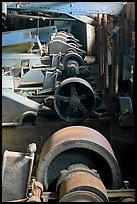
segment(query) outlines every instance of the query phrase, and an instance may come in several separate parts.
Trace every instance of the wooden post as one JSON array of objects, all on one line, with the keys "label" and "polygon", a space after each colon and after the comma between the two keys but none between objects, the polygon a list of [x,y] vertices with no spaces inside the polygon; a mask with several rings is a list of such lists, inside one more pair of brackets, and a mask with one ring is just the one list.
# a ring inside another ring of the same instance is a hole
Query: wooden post
[{"label": "wooden post", "polygon": [[103,55],[102,51],[103,53],[102,49],[103,51],[102,38],[102,22],[101,24],[102,18],[102,14],[98,14],[98,31],[97,29],[98,37],[98,47],[97,45],[98,49],[97,52],[98,50],[98,58],[99,70],[100,78],[102,75],[102,69],[103,71],[102,65],[103,63],[102,58],[103,60],[102,53]]},{"label": "wooden post", "polygon": [[104,14],[103,17],[103,29],[104,35],[103,44],[103,48],[104,62],[104,89],[108,88],[109,86],[108,70],[108,48],[107,33],[107,14]]},{"label": "wooden post", "polygon": [[[37,34],[39,38],[39,17],[37,20]],[[38,13],[38,18],[39,16],[39,11]]]},{"label": "wooden post", "polygon": [[104,14],[102,15],[101,24],[102,27],[101,32],[101,38],[102,52],[102,57],[101,55],[102,59],[102,74],[104,74]]},{"label": "wooden post", "polygon": [[116,37],[117,38],[113,39],[112,46],[112,96],[118,93],[118,37],[116,33]]}]

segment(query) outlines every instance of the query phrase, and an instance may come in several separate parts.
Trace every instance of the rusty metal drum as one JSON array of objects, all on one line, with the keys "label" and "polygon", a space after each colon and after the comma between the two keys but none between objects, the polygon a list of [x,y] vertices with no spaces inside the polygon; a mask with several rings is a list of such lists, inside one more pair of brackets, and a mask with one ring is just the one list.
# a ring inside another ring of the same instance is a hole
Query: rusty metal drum
[{"label": "rusty metal drum", "polygon": [[56,190],[56,186],[61,170],[67,169],[70,165],[77,164],[82,164],[88,166],[89,169],[96,169],[106,189],[116,189],[121,188],[121,174],[120,170],[119,165],[110,144],[104,136],[97,131],[91,128],[83,126],[71,126],[62,129],[54,133],[47,141],[43,147],[41,153],[37,171],[37,180],[44,185],[45,190],[54,191]]}]

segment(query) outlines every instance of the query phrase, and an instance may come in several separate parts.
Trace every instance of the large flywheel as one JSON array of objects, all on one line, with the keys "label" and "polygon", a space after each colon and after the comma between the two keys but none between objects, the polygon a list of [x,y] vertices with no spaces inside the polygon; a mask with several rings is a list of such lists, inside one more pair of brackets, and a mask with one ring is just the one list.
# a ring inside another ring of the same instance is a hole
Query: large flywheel
[{"label": "large flywheel", "polygon": [[[70,188],[77,190],[82,190],[82,193],[88,190],[89,191],[93,189],[93,191],[97,192],[97,189],[103,193],[103,195],[106,195],[104,188],[109,189],[116,189],[121,188],[121,175],[118,163],[116,159],[113,151],[109,143],[104,136],[95,130],[88,127],[82,126],[71,126],[62,129],[53,134],[47,141],[43,147],[40,158],[38,166],[37,175],[37,180],[44,185],[45,190],[52,191],[56,191],[58,188],[61,192],[61,198],[68,192]],[[75,179],[83,175],[83,179],[80,180],[74,183],[72,183],[68,180],[72,173]],[[68,189],[64,192],[61,185],[68,185]],[[93,184],[94,181],[97,181],[97,185]],[[75,197],[76,192],[72,195]],[[87,175],[87,183],[85,179]],[[89,187],[83,187],[87,185]],[[91,181],[93,177],[93,182]],[[67,182],[66,184],[63,182]]]},{"label": "large flywheel", "polygon": [[94,91],[88,82],[83,79],[76,77],[70,77],[72,78],[65,79],[56,90],[55,92],[54,101],[54,106],[56,111],[60,117],[66,121],[71,122],[78,122],[90,116],[95,106],[95,98]]}]

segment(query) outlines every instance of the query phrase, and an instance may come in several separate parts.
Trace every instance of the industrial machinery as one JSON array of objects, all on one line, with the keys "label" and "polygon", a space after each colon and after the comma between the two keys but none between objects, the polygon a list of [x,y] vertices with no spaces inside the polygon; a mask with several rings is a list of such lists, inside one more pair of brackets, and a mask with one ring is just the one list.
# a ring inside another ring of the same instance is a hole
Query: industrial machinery
[{"label": "industrial machinery", "polygon": [[15,126],[22,125],[25,120],[28,120],[33,123],[35,121],[37,114],[39,110],[43,110],[43,111],[48,109],[47,107],[43,106],[40,104],[21,95],[14,92],[13,79],[13,77],[11,76],[3,76],[2,78],[3,83],[2,92],[2,109],[3,107],[2,116],[2,126]]},{"label": "industrial machinery", "polygon": [[[23,2],[17,2],[10,6],[10,2],[3,3],[2,14],[3,38],[2,53],[3,51],[2,68],[2,149],[3,153],[2,174],[2,202],[114,202],[135,202],[135,197],[134,180],[136,173],[134,167],[134,135],[134,113],[132,105],[134,71],[133,73],[134,63],[131,63],[131,82],[126,88],[125,83],[121,84],[122,95],[118,93],[118,74],[125,77],[129,74],[130,68],[125,74],[123,68],[128,60],[123,63],[123,54],[128,53],[129,45],[124,46],[124,42],[128,42],[128,35],[123,36],[130,26],[129,36],[131,37],[133,24],[127,17],[127,12],[120,12],[128,2],[109,3],[111,2],[91,2],[86,4],[82,2],[44,2],[38,3],[26,2],[26,6]],[[79,40],[80,38],[86,52],[83,50]],[[75,33],[78,39],[76,39],[70,32]],[[80,26],[80,32],[75,25]],[[121,70],[117,65],[121,64]],[[118,105],[116,101],[118,95]],[[58,27],[59,32],[55,29]],[[120,60],[117,59],[119,54]],[[134,56],[131,61],[133,62]]]},{"label": "industrial machinery", "polygon": [[96,91],[94,85],[90,79],[92,72],[92,66],[85,63],[81,55],[71,50],[63,56],[62,54],[54,54],[52,57],[52,61],[49,66],[45,65],[41,65],[33,67],[22,76],[19,85],[15,88],[15,92],[20,94],[20,92],[25,92],[28,98],[45,105],[50,108],[54,107],[59,116],[63,119],[69,122],[77,122],[82,120],[90,116],[94,110],[102,104],[103,98],[101,92]]},{"label": "industrial machinery", "polygon": [[[36,91],[27,97],[33,100],[34,99],[38,99],[38,101],[41,97],[41,103],[44,103],[47,107],[51,108],[54,107],[59,116],[63,119],[69,122],[77,122],[91,116],[93,111],[102,104],[103,99],[101,94],[92,88],[91,84],[90,84],[85,80],[81,78],[77,77],[70,77],[62,81],[58,81],[57,74],[58,74],[56,70],[52,70],[54,71],[46,71],[45,73],[45,77],[43,76],[41,83],[44,88],[44,89],[38,90],[37,94]],[[35,70],[36,74],[37,72],[42,75],[43,70]],[[39,75],[37,73],[36,75],[37,77]],[[19,89],[21,86],[20,84]],[[30,73],[26,74],[27,75]]]},{"label": "industrial machinery", "polygon": [[58,202],[125,202],[123,201],[131,202],[135,202],[135,189],[128,189],[128,181],[122,181],[120,168],[111,146],[105,137],[97,131],[91,128],[84,126],[69,126],[71,127],[64,128],[56,132],[47,140],[42,149],[39,160],[38,167],[35,174],[33,171],[33,163],[36,150],[36,143],[28,144],[27,153],[5,151],[3,159],[2,178],[2,192],[3,202],[7,201],[16,202],[48,202],[52,200]]},{"label": "industrial machinery", "polygon": [[[11,98],[17,98],[16,101],[19,101],[21,97],[16,94],[25,96],[29,99],[38,103],[43,104],[49,108],[54,108],[55,110],[61,118],[69,122],[77,122],[83,120],[88,117],[90,117],[92,113],[97,107],[101,105],[102,101],[102,95],[98,94],[92,85],[90,80],[87,81],[87,78],[91,76],[92,72],[92,68],[91,64],[87,64],[84,60],[84,51],[77,47],[82,47],[81,46],[74,37],[73,35],[62,31],[54,33],[49,44],[49,56],[51,60],[49,64],[43,64],[35,65],[30,67],[26,67],[28,61],[24,59],[25,67],[21,68],[21,75],[18,86],[14,84],[16,84],[16,78],[19,78],[16,71],[19,68],[12,68],[8,71],[13,77],[14,82],[13,83],[15,86],[12,95],[16,95]],[[4,101],[3,106],[6,110],[6,104]],[[59,41],[60,45],[56,45]],[[5,114],[3,113],[3,119]],[[63,46],[65,42],[65,47]],[[52,48],[53,43],[53,50]],[[58,51],[55,50],[58,49]],[[3,78],[4,81],[4,75]]]},{"label": "industrial machinery", "polygon": [[79,40],[74,37],[71,33],[67,33],[63,31],[55,33],[54,33],[52,37],[51,35],[51,42],[50,40],[48,47],[49,45],[49,54],[58,54],[60,51],[63,55],[70,51],[73,51],[79,54],[84,58],[86,53],[86,52],[81,49],[82,45],[78,43]]},{"label": "industrial machinery", "polygon": [[59,116],[65,120],[71,122],[77,122],[91,116],[92,111],[98,106],[96,105],[100,105],[101,104],[97,103],[98,98],[95,96],[97,95],[88,82],[80,78],[76,77],[72,77],[63,81],[57,89],[55,93],[54,102],[55,109]]}]

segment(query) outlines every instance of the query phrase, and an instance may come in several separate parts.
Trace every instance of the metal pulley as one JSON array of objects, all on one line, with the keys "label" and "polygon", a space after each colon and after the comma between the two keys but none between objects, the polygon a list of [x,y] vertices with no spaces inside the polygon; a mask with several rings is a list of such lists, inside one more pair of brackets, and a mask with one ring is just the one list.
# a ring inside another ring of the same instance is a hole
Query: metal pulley
[{"label": "metal pulley", "polygon": [[81,121],[90,116],[95,106],[95,99],[94,92],[92,88],[88,82],[83,79],[76,77],[71,77],[62,81],[58,88],[56,89],[54,99],[54,106],[56,111],[60,117],[66,121],[71,122],[76,122]]},{"label": "metal pulley", "polygon": [[79,75],[79,66],[78,62],[74,60],[70,60],[67,65],[67,68],[63,71],[65,71],[65,77],[75,77]]},{"label": "metal pulley", "polygon": [[[68,52],[62,59],[62,61],[61,61],[64,66],[65,70],[68,66],[69,61],[73,61],[72,60],[77,62],[79,66],[84,66],[84,61],[82,57],[80,57],[82,56],[77,53],[72,51],[70,52]],[[75,47],[74,48],[75,50]]]},{"label": "metal pulley", "polygon": [[99,176],[96,172],[95,174],[95,170],[90,170],[87,166],[80,164],[77,164],[69,166],[67,170],[63,170],[61,171],[61,175],[58,181],[57,186],[57,190],[59,193],[59,202],[108,202],[108,198],[106,189]]},{"label": "metal pulley", "polygon": [[106,189],[116,189],[121,188],[121,175],[118,163],[116,159],[112,149],[109,143],[104,136],[95,130],[84,126],[71,126],[62,129],[53,134],[47,141],[43,147],[40,157],[37,172],[37,180],[43,184],[45,190],[52,191],[56,191],[57,182],[60,176],[61,170],[67,170],[70,165],[81,164],[86,165],[90,169],[96,169],[96,170],[100,176],[100,178]]},{"label": "metal pulley", "polygon": [[77,53],[76,54],[76,50],[71,48],[69,50],[68,48],[68,53],[63,57],[61,62],[63,65],[64,69],[62,73],[62,78],[65,79],[70,77],[74,77],[75,75],[75,77],[79,75],[79,71],[80,67],[84,65],[84,61],[82,57]]}]

